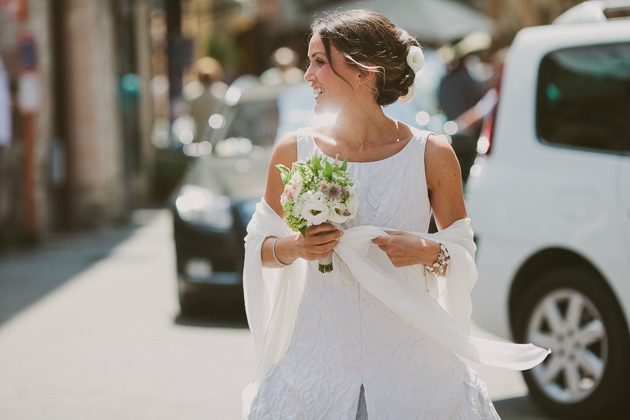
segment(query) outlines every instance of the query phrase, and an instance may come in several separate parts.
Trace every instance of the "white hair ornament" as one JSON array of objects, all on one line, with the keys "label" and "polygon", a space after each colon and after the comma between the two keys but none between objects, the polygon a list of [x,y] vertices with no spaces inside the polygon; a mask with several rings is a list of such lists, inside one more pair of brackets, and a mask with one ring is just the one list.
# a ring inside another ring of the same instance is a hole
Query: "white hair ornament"
[{"label": "white hair ornament", "polygon": [[[407,63],[412,70],[417,74],[422,68],[424,63],[424,56],[423,52],[421,48],[417,46],[412,46],[409,50],[408,54],[406,58]],[[398,101],[402,104],[407,103],[411,101],[415,95],[415,90],[414,85],[410,86],[406,95],[399,97]]]}]

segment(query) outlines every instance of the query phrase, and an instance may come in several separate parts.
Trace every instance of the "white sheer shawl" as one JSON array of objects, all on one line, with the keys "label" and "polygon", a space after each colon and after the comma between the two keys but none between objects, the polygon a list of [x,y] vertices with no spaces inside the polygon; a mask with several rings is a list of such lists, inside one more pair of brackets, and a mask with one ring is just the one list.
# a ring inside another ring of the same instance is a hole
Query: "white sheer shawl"
[{"label": "white sheer shawl", "polygon": [[[434,234],[412,233],[444,244],[452,258],[445,278],[438,279],[434,276],[427,275],[425,282],[423,265],[397,268],[392,265],[387,255],[371,242],[373,238],[387,234],[384,230],[373,226],[361,226],[347,229],[335,250],[345,273],[349,272],[363,287],[386,305],[401,318],[413,325],[455,353],[477,363],[519,370],[529,369],[543,361],[550,351],[530,344],[515,344],[488,340],[470,336],[470,318],[472,311],[471,292],[478,276],[474,261],[475,247],[469,219],[462,219],[443,230]],[[290,342],[305,281],[306,261],[299,259],[288,267],[276,269],[262,268],[261,255],[262,242],[269,236],[282,237],[293,234],[279,216],[265,201],[261,200],[248,227],[245,242],[245,259],[243,283],[247,316],[254,342],[257,359],[257,369],[254,379],[243,392],[243,415],[247,416],[252,401],[266,372],[284,356]]]}]

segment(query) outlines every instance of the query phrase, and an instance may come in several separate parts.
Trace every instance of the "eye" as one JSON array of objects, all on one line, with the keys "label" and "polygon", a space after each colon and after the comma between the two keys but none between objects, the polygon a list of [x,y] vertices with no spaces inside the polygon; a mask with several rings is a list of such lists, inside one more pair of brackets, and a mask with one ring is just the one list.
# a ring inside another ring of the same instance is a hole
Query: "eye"
[{"label": "eye", "polygon": [[306,65],[307,69],[314,63],[316,67],[320,67],[326,64],[327,63],[323,60],[319,58],[317,58],[313,61],[307,58]]}]

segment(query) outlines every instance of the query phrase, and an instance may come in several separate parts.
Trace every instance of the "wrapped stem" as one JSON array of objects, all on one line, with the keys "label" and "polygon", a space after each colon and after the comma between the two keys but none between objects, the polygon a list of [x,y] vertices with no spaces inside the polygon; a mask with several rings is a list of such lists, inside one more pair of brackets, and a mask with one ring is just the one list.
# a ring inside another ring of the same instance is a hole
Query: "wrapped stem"
[{"label": "wrapped stem", "polygon": [[333,270],[332,253],[331,255],[318,260],[319,264],[319,271],[323,273],[326,273],[334,271]]}]

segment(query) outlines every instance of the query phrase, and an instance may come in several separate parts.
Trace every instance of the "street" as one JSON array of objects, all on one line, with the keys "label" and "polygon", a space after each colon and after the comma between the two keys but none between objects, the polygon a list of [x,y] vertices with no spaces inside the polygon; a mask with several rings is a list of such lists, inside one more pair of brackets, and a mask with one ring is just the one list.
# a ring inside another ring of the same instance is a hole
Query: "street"
[{"label": "street", "polygon": [[[141,210],[134,212],[131,226],[51,239],[37,250],[13,251],[0,256],[0,414],[0,420],[80,420],[240,419],[240,393],[254,372],[254,356],[251,337],[241,310],[230,313],[210,313],[195,319],[179,317],[170,214],[164,210]],[[520,373],[470,364],[484,380],[500,415],[505,419],[546,419],[530,402]],[[487,333],[476,328],[475,335],[489,337]]]}]

